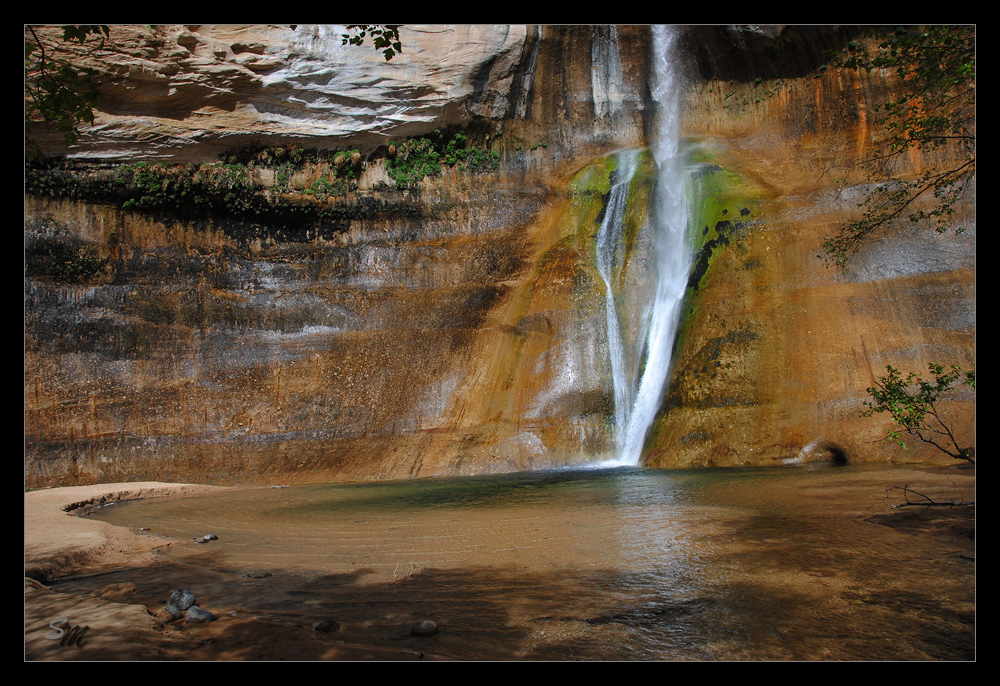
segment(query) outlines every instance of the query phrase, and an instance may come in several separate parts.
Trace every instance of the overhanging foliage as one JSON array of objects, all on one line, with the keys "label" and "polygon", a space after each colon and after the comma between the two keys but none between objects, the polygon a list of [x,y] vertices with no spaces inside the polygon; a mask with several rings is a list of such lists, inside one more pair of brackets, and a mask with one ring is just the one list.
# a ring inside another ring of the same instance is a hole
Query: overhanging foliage
[{"label": "overhanging foliage", "polygon": [[[902,216],[913,222],[928,222],[940,233],[952,228],[959,234],[966,227],[953,225],[953,217],[964,195],[974,183],[976,170],[975,94],[976,82],[976,57],[975,26],[943,26],[880,28],[869,30],[868,37],[878,42],[874,50],[852,40],[846,51],[835,60],[836,66],[863,71],[887,70],[895,73],[902,92],[879,109],[886,138],[863,163],[871,188],[859,205],[863,212],[861,217],[842,226],[823,243],[825,260],[843,267],[870,235]],[[905,172],[914,151],[922,156],[918,171],[914,174]]]}]

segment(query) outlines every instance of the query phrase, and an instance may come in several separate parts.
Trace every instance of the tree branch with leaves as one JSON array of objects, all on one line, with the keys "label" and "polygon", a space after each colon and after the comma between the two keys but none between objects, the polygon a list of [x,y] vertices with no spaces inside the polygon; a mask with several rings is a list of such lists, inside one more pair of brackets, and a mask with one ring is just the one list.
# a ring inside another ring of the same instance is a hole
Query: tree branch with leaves
[{"label": "tree branch with leaves", "polygon": [[400,25],[347,25],[348,33],[342,34],[342,45],[350,44],[357,46],[362,45],[367,37],[371,38],[375,49],[382,51],[386,61],[392,60],[395,55],[402,52],[402,46],[399,34]]},{"label": "tree branch with leaves", "polygon": [[[96,70],[78,67],[59,57],[54,46],[47,47],[33,26],[25,26],[25,76],[24,83],[25,105],[25,145],[28,156],[34,159],[42,157],[41,149],[31,137],[32,131],[39,125],[55,129],[63,134],[65,145],[71,145],[78,140],[78,126],[94,123],[94,108],[101,98]],[[84,46],[89,40],[95,49],[103,48],[105,39],[111,34],[107,25],[67,25],[62,27],[64,43],[76,42]]]},{"label": "tree branch with leaves", "polygon": [[[843,267],[871,235],[902,216],[914,223],[928,221],[939,232],[947,231],[962,200],[975,181],[976,167],[975,95],[976,83],[976,57],[975,26],[879,27],[868,31],[868,38],[877,42],[873,50],[860,42],[851,42],[844,53],[833,61],[836,66],[857,71],[887,70],[896,76],[901,92],[878,109],[886,136],[876,151],[861,163],[873,187],[858,206],[864,211],[860,218],[843,225],[822,244],[826,261]],[[923,170],[911,177],[904,173],[914,152],[922,155]],[[960,234],[966,227],[959,226],[953,229]]]},{"label": "tree branch with leaves", "polygon": [[885,440],[892,440],[905,449],[904,433],[912,436],[925,443],[932,445],[949,456],[975,464],[971,449],[960,447],[951,427],[941,414],[937,404],[941,397],[957,383],[975,389],[975,369],[965,370],[953,364],[949,371],[942,365],[932,363],[928,365],[931,378],[927,381],[913,371],[903,378],[901,371],[887,365],[887,375],[876,379],[875,386],[867,388],[867,393],[873,399],[864,403],[867,409],[861,412],[861,416],[868,417],[878,413],[888,412],[898,427],[889,429]]}]

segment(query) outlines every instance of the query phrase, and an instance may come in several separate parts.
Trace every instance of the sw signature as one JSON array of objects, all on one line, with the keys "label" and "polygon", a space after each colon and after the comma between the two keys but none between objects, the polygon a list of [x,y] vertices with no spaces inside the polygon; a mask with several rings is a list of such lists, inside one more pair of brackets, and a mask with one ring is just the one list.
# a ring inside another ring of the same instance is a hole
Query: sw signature
[{"label": "sw signature", "polygon": [[58,640],[61,647],[76,645],[80,649],[86,644],[85,636],[91,627],[87,626],[82,627],[78,625],[64,629],[63,626],[68,624],[70,620],[66,617],[59,617],[51,620],[48,626],[55,631],[45,634],[45,638],[53,641]]}]

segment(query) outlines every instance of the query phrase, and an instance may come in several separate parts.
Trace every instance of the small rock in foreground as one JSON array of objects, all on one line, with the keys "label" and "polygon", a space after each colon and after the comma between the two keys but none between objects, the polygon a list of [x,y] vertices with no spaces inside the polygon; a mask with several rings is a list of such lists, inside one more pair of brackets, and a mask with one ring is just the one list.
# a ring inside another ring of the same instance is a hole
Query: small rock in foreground
[{"label": "small rock in foreground", "polygon": [[186,613],[186,621],[192,623],[202,623],[214,621],[218,618],[213,614],[196,605],[189,608]]},{"label": "small rock in foreground", "polygon": [[171,595],[167,603],[168,606],[172,606],[182,611],[186,610],[194,605],[196,601],[196,596],[191,592],[185,589],[175,589]]},{"label": "small rock in foreground", "polygon": [[438,633],[438,626],[431,620],[423,620],[414,626],[411,630],[411,636],[422,637],[431,636]]},{"label": "small rock in foreground", "polygon": [[334,620],[326,619],[314,624],[313,629],[319,633],[332,633],[337,632],[340,628],[340,624]]}]

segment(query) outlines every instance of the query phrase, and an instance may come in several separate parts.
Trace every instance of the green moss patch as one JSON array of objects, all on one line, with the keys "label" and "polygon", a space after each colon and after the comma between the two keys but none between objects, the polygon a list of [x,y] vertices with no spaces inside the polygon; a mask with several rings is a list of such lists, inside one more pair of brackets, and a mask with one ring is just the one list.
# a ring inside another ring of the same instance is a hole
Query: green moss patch
[{"label": "green moss patch", "polygon": [[695,253],[688,285],[692,295],[705,285],[713,259],[729,248],[746,249],[742,242],[757,220],[754,215],[759,212],[759,200],[751,187],[738,175],[711,161],[703,151],[694,156],[701,161],[694,177],[694,198],[691,221],[696,232],[693,237]]}]

